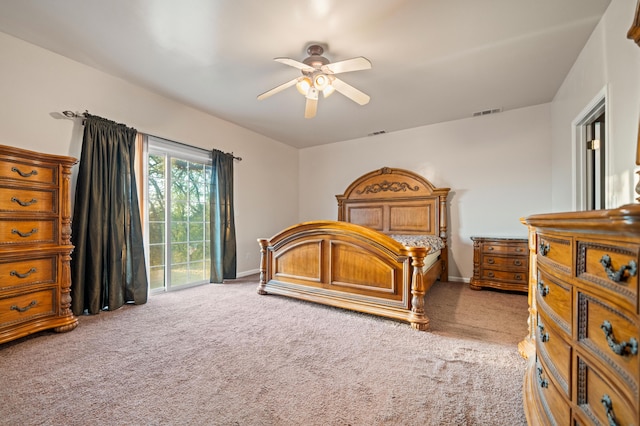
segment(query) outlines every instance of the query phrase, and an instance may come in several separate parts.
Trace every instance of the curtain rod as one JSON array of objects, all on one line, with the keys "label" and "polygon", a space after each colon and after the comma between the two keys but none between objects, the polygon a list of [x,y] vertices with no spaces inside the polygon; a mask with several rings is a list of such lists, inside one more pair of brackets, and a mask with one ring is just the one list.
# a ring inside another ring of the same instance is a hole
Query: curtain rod
[{"label": "curtain rod", "polygon": [[[86,109],[84,113],[79,113],[67,110],[62,112],[63,115],[69,118],[80,118],[80,117],[84,118],[90,113]],[[206,152],[211,152],[208,150],[203,148],[197,147],[192,146],[185,143],[170,140],[170,142],[175,143],[191,148],[199,149]],[[242,161],[242,157],[235,156],[233,152],[228,153],[224,154],[229,155],[235,160]],[[166,138],[162,138],[158,136],[153,135],[149,135],[160,139],[167,140]]]}]

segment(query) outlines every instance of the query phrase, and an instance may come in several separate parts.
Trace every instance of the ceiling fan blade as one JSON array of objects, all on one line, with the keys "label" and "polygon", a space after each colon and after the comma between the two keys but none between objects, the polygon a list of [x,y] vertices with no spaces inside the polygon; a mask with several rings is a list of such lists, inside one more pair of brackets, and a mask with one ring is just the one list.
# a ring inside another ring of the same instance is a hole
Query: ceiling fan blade
[{"label": "ceiling fan blade", "polygon": [[285,89],[294,85],[298,82],[299,78],[295,78],[295,79],[289,81],[265,92],[261,94],[257,97],[258,100],[262,100],[275,94]]},{"label": "ceiling fan blade", "polygon": [[315,68],[303,63],[290,58],[282,57],[277,57],[279,58],[274,58],[274,60],[280,63],[294,67],[304,71],[308,71],[312,72],[316,69]]},{"label": "ceiling fan blade", "polygon": [[305,111],[305,115],[304,115],[307,119],[315,117],[317,109],[317,105],[318,101],[317,99],[307,98],[306,100]]},{"label": "ceiling fan blade", "polygon": [[370,97],[364,93],[350,85],[339,79],[334,77],[332,80],[332,85],[335,89],[337,91],[349,98],[360,105],[364,105],[368,103],[370,99]]},{"label": "ceiling fan blade", "polygon": [[367,59],[363,57],[354,58],[327,64],[322,66],[321,70],[326,73],[331,73],[335,74],[363,70],[372,68],[371,62]]}]

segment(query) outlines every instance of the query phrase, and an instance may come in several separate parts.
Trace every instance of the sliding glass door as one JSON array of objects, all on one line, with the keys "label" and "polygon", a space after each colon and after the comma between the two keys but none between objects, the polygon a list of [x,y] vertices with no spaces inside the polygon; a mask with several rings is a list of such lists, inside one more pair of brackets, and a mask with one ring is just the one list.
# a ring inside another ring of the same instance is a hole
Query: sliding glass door
[{"label": "sliding glass door", "polygon": [[210,232],[209,191],[211,171],[211,161],[206,152],[192,149],[155,138],[149,137],[147,188],[148,235],[150,276],[150,287],[152,292],[167,291],[208,282],[210,275]]}]

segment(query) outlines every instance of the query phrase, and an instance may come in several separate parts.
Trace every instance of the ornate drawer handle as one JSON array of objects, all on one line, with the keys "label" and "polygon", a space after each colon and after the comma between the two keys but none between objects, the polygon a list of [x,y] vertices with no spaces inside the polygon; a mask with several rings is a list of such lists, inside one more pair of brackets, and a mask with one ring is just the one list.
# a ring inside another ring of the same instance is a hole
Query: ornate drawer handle
[{"label": "ornate drawer handle", "polygon": [[10,308],[10,310],[15,310],[21,313],[28,311],[28,310],[37,305],[37,301],[36,300],[32,300],[30,304],[23,308],[18,307],[17,305],[12,305]]},{"label": "ornate drawer handle", "polygon": [[608,394],[604,394],[601,399],[601,401],[606,411],[607,418],[610,426],[618,426],[619,424],[616,419],[615,414],[613,410],[612,403],[610,396]]},{"label": "ornate drawer handle", "polygon": [[522,275],[520,274],[516,274],[514,278],[516,279],[514,280],[522,280]]},{"label": "ornate drawer handle", "polygon": [[544,285],[543,281],[539,280],[537,284],[539,293],[542,297],[546,297],[549,294],[550,290],[548,286],[544,286]]},{"label": "ornate drawer handle", "polygon": [[542,367],[538,367],[537,369],[538,375],[538,382],[540,387],[543,388],[548,388],[548,383],[547,379],[543,379],[542,377],[542,373],[543,373]]},{"label": "ornate drawer handle", "polygon": [[492,251],[494,250],[494,247],[493,246],[489,246],[488,245],[487,250]]},{"label": "ornate drawer handle", "polygon": [[489,258],[487,261],[488,264],[494,264],[495,262],[496,261],[492,258]]},{"label": "ornate drawer handle", "polygon": [[623,356],[628,355],[637,355],[638,351],[638,342],[635,338],[631,337],[628,342],[623,341],[623,342],[618,343],[613,335],[612,327],[611,323],[607,319],[602,323],[601,328],[605,335],[608,344],[610,348],[615,354]]},{"label": "ornate drawer handle", "polygon": [[487,273],[488,277],[493,278],[495,274],[491,271]]},{"label": "ornate drawer handle", "polygon": [[16,234],[20,236],[21,237],[25,238],[30,236],[37,232],[38,230],[37,228],[33,228],[30,232],[24,233],[16,229],[12,229],[12,234]]},{"label": "ornate drawer handle", "polygon": [[539,248],[538,252],[543,256],[546,256],[548,253],[550,249],[550,245],[547,243],[546,245],[544,242],[540,242],[539,244]]},{"label": "ornate drawer handle", "polygon": [[12,167],[11,170],[12,172],[16,172],[17,173],[22,177],[27,177],[34,176],[38,174],[37,170],[32,170],[31,172],[25,173],[21,171],[17,168],[16,167]]},{"label": "ornate drawer handle", "polygon": [[10,273],[11,276],[16,276],[19,278],[26,278],[33,273],[36,272],[36,268],[31,268],[30,270],[25,273],[22,274],[17,272],[18,271],[12,270]]},{"label": "ornate drawer handle", "polygon": [[628,265],[622,265],[618,271],[615,271],[612,267],[611,259],[609,255],[605,254],[601,258],[600,262],[604,268],[607,275],[612,281],[616,282],[620,282],[626,279],[625,275],[625,271],[629,270],[629,276],[635,276],[637,272],[637,265],[635,261],[631,260]]},{"label": "ornate drawer handle", "polygon": [[522,266],[522,261],[518,259],[516,260],[514,260],[514,265],[517,266]]},{"label": "ornate drawer handle", "polygon": [[37,202],[37,201],[35,198],[29,201],[24,202],[19,199],[15,197],[12,197],[10,201],[15,202],[24,207],[31,205]]},{"label": "ornate drawer handle", "polygon": [[538,325],[540,336],[541,342],[544,343],[549,341],[549,334],[544,332],[544,326],[541,324]]}]

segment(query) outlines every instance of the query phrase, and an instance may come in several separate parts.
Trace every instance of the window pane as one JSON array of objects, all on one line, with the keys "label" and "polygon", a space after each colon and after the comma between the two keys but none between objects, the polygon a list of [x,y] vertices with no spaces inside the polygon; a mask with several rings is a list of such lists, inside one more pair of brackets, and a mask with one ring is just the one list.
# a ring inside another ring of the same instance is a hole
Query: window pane
[{"label": "window pane", "polygon": [[165,266],[152,266],[150,269],[150,289],[153,290],[163,289],[165,286]]},{"label": "window pane", "polygon": [[188,249],[188,245],[185,243],[171,243],[171,264],[174,265],[180,263],[185,263],[188,259],[187,255]]},{"label": "window pane", "polygon": [[164,221],[160,222],[156,222],[150,221],[149,224],[149,244],[156,244],[165,242],[165,234],[164,236],[165,229],[165,225]]},{"label": "window pane", "polygon": [[179,243],[188,241],[188,236],[187,232],[188,222],[184,221],[176,221],[171,223],[171,243]]},{"label": "window pane", "polygon": [[149,265],[152,267],[159,266],[163,266],[165,263],[165,244],[155,244],[149,246]]},{"label": "window pane", "polygon": [[189,240],[192,241],[203,241],[204,239],[204,225],[202,222],[198,222],[194,223],[192,221],[189,225]]}]

